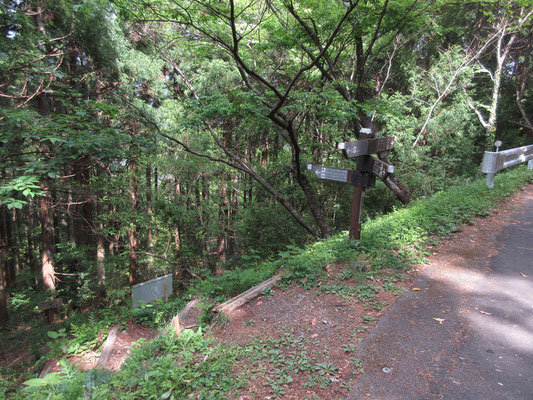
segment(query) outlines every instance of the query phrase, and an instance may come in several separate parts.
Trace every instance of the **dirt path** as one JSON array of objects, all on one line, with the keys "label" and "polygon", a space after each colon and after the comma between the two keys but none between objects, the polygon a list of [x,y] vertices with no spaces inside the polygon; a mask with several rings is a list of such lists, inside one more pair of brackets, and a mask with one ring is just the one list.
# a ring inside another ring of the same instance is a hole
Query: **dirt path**
[{"label": "dirt path", "polygon": [[[530,375],[533,368],[533,185],[529,185],[525,191],[521,191],[503,206],[500,212],[489,218],[480,220],[456,235],[442,246],[415,283],[421,290],[407,292],[391,307],[358,348],[358,356],[364,361],[365,373],[355,383],[346,399],[412,400],[421,399],[533,399],[533,380]],[[387,374],[382,368],[390,368]]]}]

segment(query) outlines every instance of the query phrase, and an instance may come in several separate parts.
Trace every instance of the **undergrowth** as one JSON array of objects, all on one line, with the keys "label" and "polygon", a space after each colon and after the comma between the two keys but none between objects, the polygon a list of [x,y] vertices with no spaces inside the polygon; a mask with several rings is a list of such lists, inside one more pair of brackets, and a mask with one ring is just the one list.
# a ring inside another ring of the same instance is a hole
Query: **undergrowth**
[{"label": "undergrowth", "polygon": [[202,399],[231,399],[242,384],[231,372],[236,358],[242,353],[238,347],[216,345],[206,338],[201,330],[196,331],[186,330],[178,337],[171,332],[134,348],[120,371],[113,375],[109,371],[103,370],[79,371],[65,361],[61,362],[62,372],[52,373],[43,378],[34,378],[24,383],[23,395],[27,398],[38,399],[77,399],[81,398],[106,400],[110,399],[123,400],[165,399],[174,400],[189,398]]}]

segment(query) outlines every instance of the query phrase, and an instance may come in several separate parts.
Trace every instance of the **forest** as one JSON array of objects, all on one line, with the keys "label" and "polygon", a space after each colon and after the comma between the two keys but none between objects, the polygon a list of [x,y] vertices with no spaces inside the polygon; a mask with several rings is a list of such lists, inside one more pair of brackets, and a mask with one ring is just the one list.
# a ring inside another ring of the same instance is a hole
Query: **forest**
[{"label": "forest", "polygon": [[482,154],[500,140],[504,149],[533,143],[532,26],[533,4],[531,0],[458,1],[454,0],[110,0],[6,0],[0,3],[0,316],[5,333],[31,319],[39,302],[60,297],[73,310],[107,310],[131,304],[131,286],[172,272],[176,297],[189,298],[201,291],[210,296],[230,295],[220,288],[224,276],[243,281],[264,278],[256,269],[264,262],[283,259],[310,245],[345,231],[349,228],[353,187],[319,179],[305,167],[309,164],[354,169],[354,161],[343,158],[337,143],[358,140],[361,128],[369,128],[377,136],[396,138],[392,150],[379,156],[394,167],[394,173],[365,192],[363,221],[370,221],[412,202],[480,178]]}]

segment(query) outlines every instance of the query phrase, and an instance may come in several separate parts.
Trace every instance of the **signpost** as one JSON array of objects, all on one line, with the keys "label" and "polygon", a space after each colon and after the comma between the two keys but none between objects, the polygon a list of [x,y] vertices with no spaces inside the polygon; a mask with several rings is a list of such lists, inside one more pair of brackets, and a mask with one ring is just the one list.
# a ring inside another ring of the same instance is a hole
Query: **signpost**
[{"label": "signpost", "polygon": [[359,187],[371,187],[375,186],[375,179],[369,171],[362,172],[355,170],[340,169],[309,164],[308,164],[307,168],[313,171],[319,179],[327,180],[350,184]]},{"label": "signpost", "polygon": [[373,157],[369,155],[379,153],[391,150],[395,140],[395,137],[374,138],[370,129],[361,129],[360,134],[360,140],[353,142],[338,143],[338,149],[342,150],[345,158],[350,159],[355,159],[357,165],[355,170],[341,169],[308,164],[307,168],[313,171],[319,179],[351,184],[354,188],[350,229],[350,238],[354,240],[359,240],[361,224],[360,222],[363,203],[363,196],[365,188],[375,186],[375,182],[376,176],[384,181],[390,174],[394,173],[394,166]]},{"label": "signpost", "polygon": [[384,137],[382,138],[362,139],[355,142],[346,142],[338,144],[338,148],[343,151],[344,156],[347,158],[353,158],[366,155],[380,153],[378,152],[391,150],[396,137]]}]

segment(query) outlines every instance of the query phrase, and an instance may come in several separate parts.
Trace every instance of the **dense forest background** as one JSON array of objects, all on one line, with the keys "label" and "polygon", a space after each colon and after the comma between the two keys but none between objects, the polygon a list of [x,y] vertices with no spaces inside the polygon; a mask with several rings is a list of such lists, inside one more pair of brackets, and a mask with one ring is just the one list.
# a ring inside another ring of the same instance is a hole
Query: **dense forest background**
[{"label": "dense forest background", "polygon": [[397,174],[365,193],[365,215],[371,216],[387,212],[411,200],[478,176],[483,150],[492,149],[496,138],[507,148],[533,143],[533,93],[531,79],[533,1],[363,0],[242,1],[180,0],[43,0],[39,1],[7,0],[0,3],[0,107],[0,321],[9,318],[9,301],[37,295],[44,299],[55,291],[79,307],[122,303],[128,296],[131,285],[172,271],[181,285],[193,278],[204,278],[279,255],[291,248],[348,228],[352,188],[346,185],[317,181],[306,168],[307,163],[347,168],[354,166],[337,151],[337,142],[357,139],[360,128],[371,128],[376,134],[398,138],[389,156]]}]

